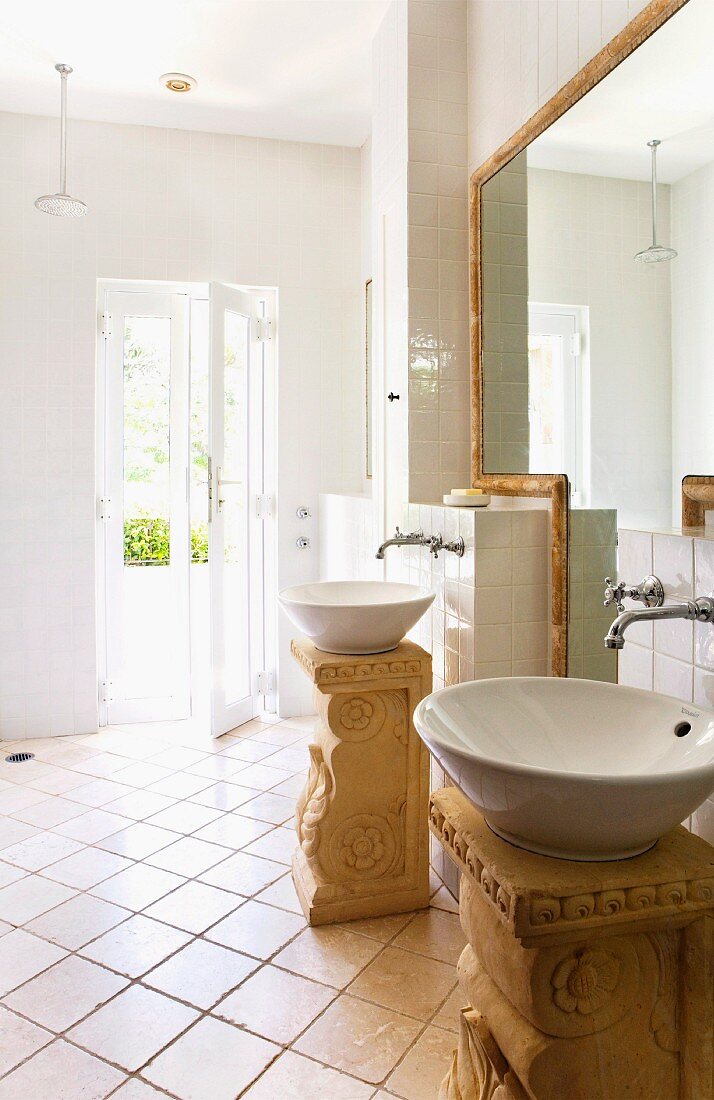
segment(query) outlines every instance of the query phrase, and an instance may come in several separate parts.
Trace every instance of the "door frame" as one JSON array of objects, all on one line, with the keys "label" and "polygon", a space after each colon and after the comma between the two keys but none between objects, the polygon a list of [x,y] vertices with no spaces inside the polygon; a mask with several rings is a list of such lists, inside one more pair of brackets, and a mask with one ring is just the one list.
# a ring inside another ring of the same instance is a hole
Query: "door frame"
[{"label": "door frame", "polygon": [[[271,337],[263,343],[263,494],[271,503],[264,519],[263,552],[263,630],[264,662],[267,678],[263,695],[263,709],[271,714],[277,710],[277,542],[278,538],[277,505],[278,295],[278,288],[233,283],[228,285],[260,297],[264,305],[264,315],[271,320]],[[94,496],[95,518],[95,646],[97,677],[99,728],[108,726],[108,707],[103,698],[102,686],[107,680],[106,619],[106,527],[101,515],[100,501],[106,481],[106,349],[103,334],[103,322],[108,294],[114,292],[184,294],[193,299],[209,299],[209,283],[189,281],[98,279],[96,301],[95,418],[95,473]]]}]

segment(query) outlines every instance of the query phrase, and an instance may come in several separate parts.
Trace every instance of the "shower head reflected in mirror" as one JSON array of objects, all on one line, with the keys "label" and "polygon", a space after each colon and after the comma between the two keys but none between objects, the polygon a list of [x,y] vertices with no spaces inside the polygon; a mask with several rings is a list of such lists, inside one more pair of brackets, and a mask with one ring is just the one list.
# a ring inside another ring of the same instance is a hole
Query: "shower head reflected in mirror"
[{"label": "shower head reflected in mirror", "polygon": [[654,263],[671,260],[678,255],[677,251],[670,247],[659,245],[657,241],[657,179],[656,162],[657,148],[662,142],[656,138],[647,143],[651,150],[651,177],[652,199],[652,244],[647,248],[637,253],[634,258],[636,262],[647,263]]}]

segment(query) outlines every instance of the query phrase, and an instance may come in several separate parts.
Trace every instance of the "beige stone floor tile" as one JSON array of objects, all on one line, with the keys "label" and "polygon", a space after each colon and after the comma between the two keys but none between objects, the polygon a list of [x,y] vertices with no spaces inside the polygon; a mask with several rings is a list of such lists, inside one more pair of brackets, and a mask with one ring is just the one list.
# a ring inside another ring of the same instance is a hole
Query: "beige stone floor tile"
[{"label": "beige stone floor tile", "polygon": [[302,909],[294,885],[291,873],[289,872],[280,879],[263,890],[256,896],[256,900],[302,915]]},{"label": "beige stone floor tile", "polygon": [[126,767],[114,773],[113,777],[114,781],[134,787],[147,787],[151,785],[155,785],[172,774],[171,770],[157,765],[147,763],[142,761],[130,764]]},{"label": "beige stone floor tile", "polygon": [[449,912],[458,914],[459,910],[459,903],[443,885],[432,895],[430,903],[432,907],[442,909]]},{"label": "beige stone floor tile", "polygon": [[230,811],[236,809],[255,797],[255,789],[244,787],[232,782],[221,780],[190,796],[188,800],[198,804],[225,811]]},{"label": "beige stone floor tile", "polygon": [[305,731],[292,728],[281,725],[269,727],[255,733],[254,740],[265,745],[272,745],[278,747],[288,747],[298,742],[304,741],[306,736]]},{"label": "beige stone floor tile", "polygon": [[4,936],[9,932],[13,930],[13,926],[5,922],[0,921],[0,937]]},{"label": "beige stone floor tile", "polygon": [[21,929],[16,929],[0,938],[0,996],[4,996],[12,990],[29,980],[66,956],[66,952],[53,944],[40,940]]},{"label": "beige stone floor tile", "polygon": [[383,948],[378,941],[331,926],[315,928],[307,928],[291,943],[280,952],[273,961],[277,965],[296,973],[339,989],[344,988]]},{"label": "beige stone floor tile", "polygon": [[152,855],[165,848],[180,838],[180,834],[151,825],[145,822],[137,822],[96,843],[98,847],[135,860],[140,860]]},{"label": "beige stone floor tile", "polygon": [[217,810],[184,800],[176,802],[171,806],[160,811],[148,820],[150,824],[169,829],[182,834],[188,834],[193,833],[221,817],[221,811]]},{"label": "beige stone floor tile", "polygon": [[200,880],[246,897],[250,897],[285,874],[287,869],[284,864],[250,855],[241,852],[237,852],[201,875]]},{"label": "beige stone floor tile", "polygon": [[[81,788],[87,784],[87,775],[59,768],[53,770],[53,772],[28,781],[28,786],[47,795],[62,795]],[[80,799],[72,799],[76,801],[83,801]]]},{"label": "beige stone floor tile", "polygon": [[[1,888],[26,876],[28,872],[22,868],[0,861],[0,888]],[[282,865],[276,865],[279,869],[280,873],[284,873],[285,869]]]},{"label": "beige stone floor tile", "polygon": [[[72,800],[86,806],[101,807],[131,793],[134,789],[130,786],[101,778],[86,782],[86,775],[82,779],[82,785],[72,789]],[[112,807],[113,812],[119,813],[121,811]]]},{"label": "beige stone floor tile", "polygon": [[157,965],[189,942],[191,935],[138,913],[83,948],[83,956],[133,978],[138,977]]},{"label": "beige stone floor tile", "polygon": [[186,879],[182,876],[142,863],[134,863],[121,872],[92,888],[91,893],[96,896],[125,907],[138,912],[185,883]]},{"label": "beige stone floor tile", "polygon": [[59,1038],[0,1081],[0,1100],[81,1100],[104,1100],[125,1078],[124,1074],[94,1057],[63,1041]]},{"label": "beige stone floor tile", "polygon": [[271,793],[279,794],[296,799],[301,795],[305,787],[305,778],[302,773],[298,773],[279,783],[271,789]]},{"label": "beige stone floor tile", "polygon": [[185,769],[186,774],[215,781],[221,779],[225,779],[236,774],[245,767],[245,761],[238,760],[222,755],[209,756]]},{"label": "beige stone floor tile", "polygon": [[94,847],[87,847],[44,869],[42,873],[44,877],[79,890],[87,890],[108,878],[133,865],[129,859]]},{"label": "beige stone floor tile", "polygon": [[213,1014],[254,1032],[281,1045],[289,1045],[327,1006],[335,998],[335,990],[279,969],[271,965],[265,965],[213,1009]]},{"label": "beige stone floor tile", "polygon": [[258,960],[202,939],[193,941],[155,969],[143,977],[142,982],[165,993],[203,1009],[208,1009],[252,974],[260,964]]},{"label": "beige stone floor tile", "polygon": [[70,801],[59,796],[55,796],[16,812],[12,815],[13,819],[44,829],[49,829],[54,826],[78,816],[86,812],[86,807],[78,803]]},{"label": "beige stone floor tile", "polygon": [[235,894],[200,882],[191,881],[180,887],[175,891],[151,905],[145,912],[146,915],[195,934],[200,934],[226,916],[241,904],[241,898]]},{"label": "beige stone floor tile", "polygon": [[458,1031],[461,1011],[466,1005],[466,998],[458,986],[457,986],[431,1022],[436,1026],[446,1029],[455,1033]]},{"label": "beige stone floor tile", "polygon": [[292,1051],[285,1051],[243,1096],[240,1100],[369,1100],[373,1093],[373,1087]]},{"label": "beige stone floor tile", "polygon": [[165,767],[175,771],[181,770],[204,759],[207,755],[199,750],[176,746],[165,748],[147,758],[150,763]]},{"label": "beige stone floor tile", "polygon": [[279,768],[257,763],[241,769],[238,773],[237,781],[242,785],[254,788],[258,791],[266,791],[287,779],[292,773],[293,769]]},{"label": "beige stone floor tile", "polygon": [[242,761],[246,763],[257,763],[277,752],[279,747],[250,739],[242,739],[222,750],[220,755],[231,759]]},{"label": "beige stone floor tile", "polygon": [[386,1077],[416,1038],[422,1025],[413,1019],[343,994],[324,1013],[295,1044],[295,1050],[319,1059],[338,1070],[344,1071],[375,1085]]},{"label": "beige stone floor tile", "polygon": [[136,821],[140,821],[152,816],[162,810],[169,808],[175,804],[175,799],[166,795],[159,794],[146,789],[134,790],[126,787],[126,792],[113,801],[106,804],[106,809]]},{"label": "beige stone floor tile", "polygon": [[456,1037],[451,1033],[435,1027],[428,1027],[386,1082],[386,1088],[405,1100],[433,1100],[438,1094],[440,1085],[449,1069],[453,1052],[456,1046]]},{"label": "beige stone floor tile", "polygon": [[402,914],[394,914],[380,917],[366,918],[345,922],[336,926],[351,932],[358,933],[380,941],[386,943],[405,927],[415,914],[409,912]]},{"label": "beige stone floor tile", "polygon": [[54,831],[60,834],[82,842],[86,844],[92,844],[118,832],[131,825],[131,821],[127,818],[100,808],[96,808],[55,827]]},{"label": "beige stone floor tile", "polygon": [[200,776],[183,771],[171,774],[147,787],[150,792],[159,794],[177,799],[186,799],[211,785],[210,777]]},{"label": "beige stone floor tile", "polygon": [[115,775],[127,768],[128,758],[111,753],[95,754],[88,759],[71,765],[74,770],[101,778]]},{"label": "beige stone floor tile", "polygon": [[120,923],[131,915],[128,910],[108,903],[89,894],[79,894],[27,924],[27,929],[36,935],[71,950],[76,950]]},{"label": "beige stone floor tile", "polygon": [[244,848],[247,853],[274,860],[290,867],[292,860],[292,856],[297,844],[295,829],[278,826]]},{"label": "beige stone floor tile", "polygon": [[96,1011],[89,1018],[70,1030],[67,1037],[80,1046],[132,1072],[138,1069],[197,1018],[196,1011],[158,993],[135,984],[121,993],[113,1000]]},{"label": "beige stone floor tile", "polygon": [[[28,871],[38,871],[80,850],[84,847],[80,842],[49,832],[37,832],[32,826],[23,826],[34,830],[32,835],[4,849],[3,854],[3,859]],[[7,820],[5,824],[14,824]]]},{"label": "beige stone floor tile", "polygon": [[154,866],[190,877],[196,876],[228,857],[229,853],[225,847],[192,837],[182,837],[174,843],[151,856],[146,858],[145,862]]},{"label": "beige stone floor tile", "polygon": [[13,1013],[0,1005],[0,1076],[5,1074],[53,1040],[53,1035],[47,1031]]},{"label": "beige stone floor tile", "polygon": [[7,816],[47,800],[46,794],[29,787],[13,786],[0,791],[0,815]]},{"label": "beige stone floor tile", "polygon": [[25,841],[39,833],[38,829],[23,822],[10,818],[2,818],[0,821],[0,849],[3,853],[3,858],[8,858],[6,854],[8,850],[17,847]]},{"label": "beige stone floor tile", "polygon": [[267,959],[305,927],[305,921],[303,917],[250,900],[243,903],[241,907],[210,930],[206,935],[208,939],[262,959]]},{"label": "beige stone floor tile", "polygon": [[394,947],[386,947],[384,951],[359,975],[349,988],[350,994],[427,1022],[454,987],[457,980],[456,967]]},{"label": "beige stone floor tile", "polygon": [[196,1024],[147,1066],[142,1073],[145,1078],[183,1100],[234,1100],[266,1067],[280,1053],[280,1048],[258,1037],[244,1033],[222,1021],[206,1017]]},{"label": "beige stone floor tile", "polygon": [[395,938],[393,946],[400,947],[455,965],[466,943],[460,924],[458,916],[438,909],[431,908],[418,913],[399,935]]},{"label": "beige stone floor tile", "polygon": [[216,820],[197,831],[195,835],[198,839],[221,845],[234,851],[246,845],[267,833],[274,826],[262,821],[256,821],[236,813],[226,813]]},{"label": "beige stone floor tile", "polygon": [[33,874],[0,889],[0,919],[14,925],[22,925],[75,896],[75,891],[68,887]]},{"label": "beige stone floor tile", "polygon": [[38,1024],[56,1032],[64,1031],[112,997],[127,985],[127,979],[81,958],[74,956],[69,956],[31,980],[5,998],[5,1004]]},{"label": "beige stone floor tile", "polygon": [[240,812],[243,816],[279,825],[292,820],[295,814],[295,799],[268,791],[258,795],[241,807]]},{"label": "beige stone floor tile", "polygon": [[158,1100],[167,1096],[164,1092],[159,1092],[150,1085],[137,1078],[131,1078],[116,1092],[112,1094],[112,1100]]},{"label": "beige stone floor tile", "polygon": [[290,773],[302,772],[308,769],[310,761],[307,745],[297,743],[291,746],[281,748],[263,762],[273,768],[280,768]]}]

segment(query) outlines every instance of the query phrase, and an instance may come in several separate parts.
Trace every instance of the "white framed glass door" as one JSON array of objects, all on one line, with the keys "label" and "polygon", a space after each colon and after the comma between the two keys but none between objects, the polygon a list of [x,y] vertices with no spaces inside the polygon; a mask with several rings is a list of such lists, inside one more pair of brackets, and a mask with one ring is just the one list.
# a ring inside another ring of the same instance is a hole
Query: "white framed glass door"
[{"label": "white framed glass door", "polygon": [[264,576],[263,524],[256,505],[263,484],[263,354],[257,331],[258,299],[252,294],[219,283],[210,287],[209,470],[209,560],[212,685],[211,696],[211,732],[216,737],[254,717],[260,708],[259,675],[263,667],[264,645],[263,612]]},{"label": "white framed glass door", "polygon": [[184,719],[190,715],[189,565],[190,559],[188,479],[189,427],[188,295],[174,293],[117,291],[106,293],[104,403],[104,486],[99,506],[104,528],[104,615],[106,680],[103,694],[107,723]]}]

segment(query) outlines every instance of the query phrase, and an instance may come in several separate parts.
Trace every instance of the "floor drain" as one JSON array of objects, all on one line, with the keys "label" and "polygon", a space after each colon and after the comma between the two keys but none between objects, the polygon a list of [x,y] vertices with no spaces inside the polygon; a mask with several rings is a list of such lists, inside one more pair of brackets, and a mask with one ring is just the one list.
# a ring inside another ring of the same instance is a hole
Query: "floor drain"
[{"label": "floor drain", "polygon": [[6,756],[5,761],[9,763],[22,763],[34,759],[34,754],[27,752],[18,752]]}]

